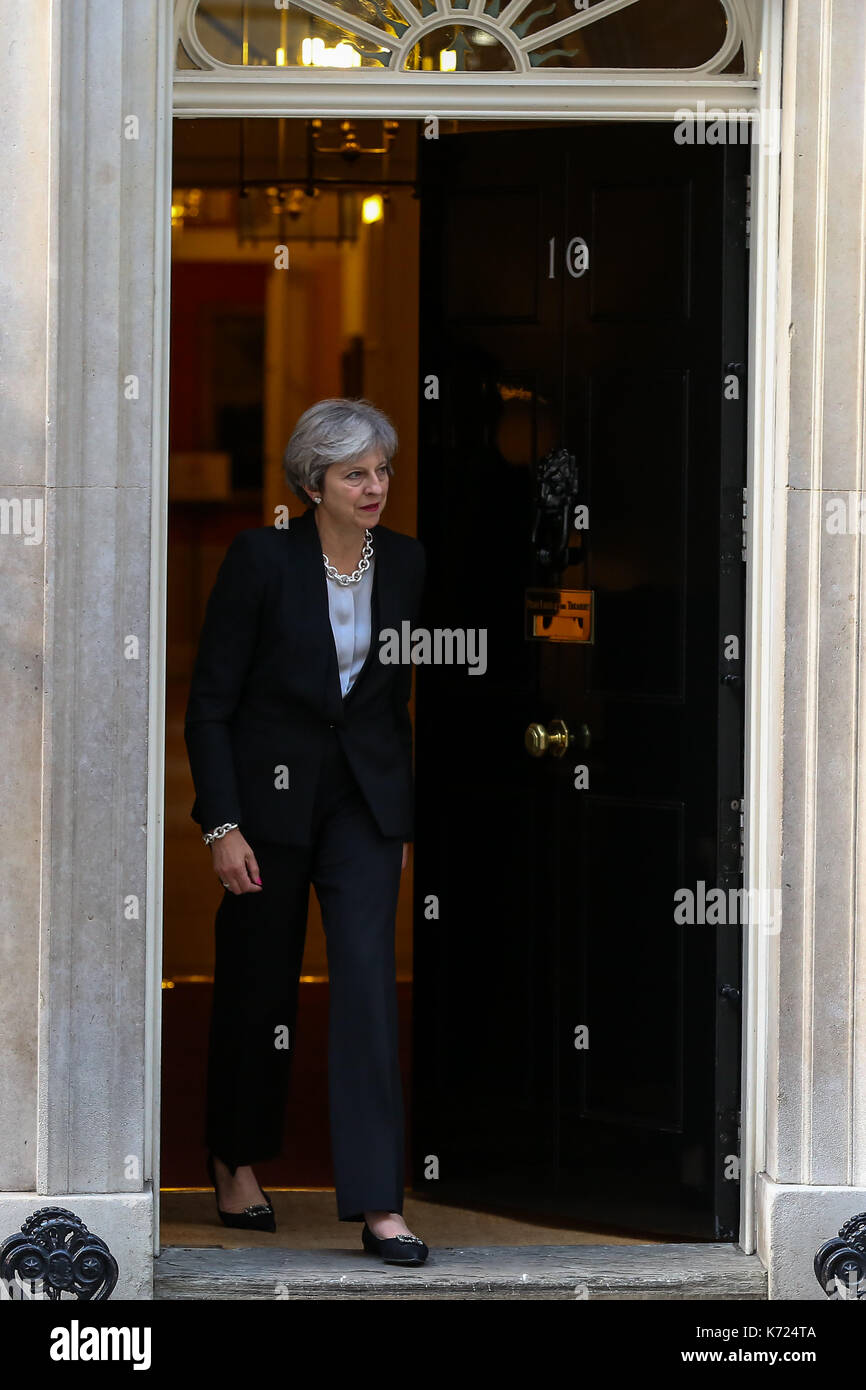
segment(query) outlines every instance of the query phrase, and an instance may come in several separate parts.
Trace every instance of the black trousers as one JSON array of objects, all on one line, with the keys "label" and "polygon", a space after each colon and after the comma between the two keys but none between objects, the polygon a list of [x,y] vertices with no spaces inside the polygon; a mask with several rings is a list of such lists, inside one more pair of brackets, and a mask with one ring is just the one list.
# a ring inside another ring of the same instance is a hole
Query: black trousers
[{"label": "black trousers", "polygon": [[401,872],[402,840],[382,836],[335,734],[322,764],[313,817],[313,842],[309,849],[249,840],[259,865],[262,891],[237,895],[226,889],[216,914],[214,991],[209,1043],[205,1144],[234,1171],[239,1166],[278,1156],[281,1152],[311,881],[316,889],[326,936],[329,974],[329,1032],[328,1079],[332,1161],[339,1221],[360,1221],[365,1210],[403,1211],[404,1115],[399,1063],[395,957],[395,919]]}]

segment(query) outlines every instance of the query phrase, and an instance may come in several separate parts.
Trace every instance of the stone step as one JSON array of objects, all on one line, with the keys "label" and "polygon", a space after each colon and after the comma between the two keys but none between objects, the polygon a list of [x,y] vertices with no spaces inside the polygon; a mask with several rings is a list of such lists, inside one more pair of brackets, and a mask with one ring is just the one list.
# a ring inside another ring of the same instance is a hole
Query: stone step
[{"label": "stone step", "polygon": [[635,1246],[523,1246],[432,1249],[425,1266],[404,1268],[386,1265],[376,1256],[352,1249],[287,1250],[167,1247],[155,1261],[154,1300],[390,1299],[461,1300],[516,1299],[547,1300],[601,1299],[608,1300],[767,1300],[767,1275],[757,1256],[747,1256],[735,1245],[706,1243]]}]

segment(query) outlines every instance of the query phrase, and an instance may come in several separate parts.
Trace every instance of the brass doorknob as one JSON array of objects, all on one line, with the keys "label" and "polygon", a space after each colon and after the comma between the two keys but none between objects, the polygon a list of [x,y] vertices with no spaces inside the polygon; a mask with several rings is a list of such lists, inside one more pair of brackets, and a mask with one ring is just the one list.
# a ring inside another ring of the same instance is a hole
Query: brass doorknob
[{"label": "brass doorknob", "polygon": [[553,756],[562,758],[570,744],[574,742],[574,736],[561,719],[553,719],[547,729],[541,722],[534,722],[529,725],[525,733],[525,747],[531,756],[540,757],[549,752]]}]

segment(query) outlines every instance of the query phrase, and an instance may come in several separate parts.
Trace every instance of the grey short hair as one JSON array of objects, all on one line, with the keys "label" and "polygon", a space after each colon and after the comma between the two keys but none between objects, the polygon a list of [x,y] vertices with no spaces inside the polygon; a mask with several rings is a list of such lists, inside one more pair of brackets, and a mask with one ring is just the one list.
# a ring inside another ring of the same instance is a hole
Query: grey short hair
[{"label": "grey short hair", "polygon": [[330,398],[317,402],[301,415],[284,451],[283,468],[288,486],[310,507],[312,503],[305,489],[320,491],[324,474],[332,464],[356,461],[372,451],[378,451],[392,476],[391,459],[396,452],[398,441],[394,426],[385,414],[366,399]]}]

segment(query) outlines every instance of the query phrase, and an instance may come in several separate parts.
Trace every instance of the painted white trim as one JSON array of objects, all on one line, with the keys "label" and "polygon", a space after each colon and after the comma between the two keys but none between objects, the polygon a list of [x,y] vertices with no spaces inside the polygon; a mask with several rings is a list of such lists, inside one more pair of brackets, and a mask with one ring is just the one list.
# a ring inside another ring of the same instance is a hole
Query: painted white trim
[{"label": "painted white trim", "polygon": [[760,104],[760,86],[755,80],[741,77],[686,78],[679,74],[642,74],[634,80],[617,73],[593,70],[592,76],[561,70],[520,75],[506,73],[452,74],[321,70],[313,79],[301,69],[236,69],[231,75],[177,71],[174,80],[174,111],[179,117],[264,116],[420,119],[433,114],[440,119],[672,120],[682,108],[696,109],[699,101],[710,111],[757,111]]},{"label": "painted white trim", "polygon": [[[755,145],[752,160],[752,205],[749,304],[749,411],[747,441],[748,555],[746,578],[746,634],[744,887],[759,890],[749,901],[774,902],[779,858],[779,830],[781,822],[780,712],[783,677],[780,660],[784,647],[784,609],[778,595],[778,583],[784,584],[784,531],[776,527],[774,490],[778,236],[779,229],[780,158]],[[766,1137],[767,1007],[771,939],[766,931],[749,927],[745,936],[742,999],[741,1203],[740,1244],[747,1254],[755,1253],[757,1239],[755,1198],[757,1174],[763,1169]],[[780,109],[784,0],[766,0],[761,36],[762,110],[774,113]]]},{"label": "painted white trim", "polygon": [[[687,78],[680,74],[629,75],[557,69],[528,75],[396,73],[322,70],[314,75],[287,69],[233,69],[231,75],[176,71],[173,86],[174,113],[179,117],[260,116],[423,117],[432,113],[443,119],[669,120],[702,100],[708,111],[778,110],[780,101],[784,0],[765,0],[761,32],[761,70],[759,79],[738,77]],[[778,729],[780,618],[777,590],[784,545],[774,525],[776,270],[778,250],[779,160],[755,144],[752,159],[752,244],[749,305],[750,368],[748,433],[749,545],[746,590],[747,677],[745,775],[745,889],[775,886],[773,865],[778,863],[779,751],[770,736]],[[168,344],[170,149],[164,153],[156,213],[160,269],[166,291],[154,386],[154,473],[149,842],[149,915],[154,987],[149,996],[148,1036],[153,1049],[152,1136],[154,1199],[158,1201],[159,1037],[162,900],[162,808],[163,804],[166,547]],[[763,1164],[766,1096],[768,938],[749,934],[744,949],[740,1246],[749,1254],[756,1250],[755,1179]],[[166,100],[169,119],[173,84],[166,80]],[[158,1217],[154,1247],[158,1254]]]},{"label": "painted white trim", "polygon": [[168,560],[169,397],[172,159],[172,73],[176,54],[171,0],[162,0],[160,50],[157,60],[157,113],[155,134],[154,297],[153,378],[151,384],[152,436],[148,747],[148,787],[146,895],[147,974],[145,1010],[145,1133],[144,1148],[153,1197],[153,1253],[160,1254],[160,1193],[158,1177],[160,1166],[161,1050],[163,938],[165,731]]},{"label": "painted white trim", "polygon": [[[51,717],[54,694],[53,662],[46,659],[55,650],[57,617],[56,582],[57,555],[56,523],[48,489],[57,487],[58,463],[57,423],[61,389],[60,364],[60,335],[57,317],[60,276],[60,210],[59,177],[62,119],[61,88],[62,24],[58,6],[52,6],[49,20],[48,129],[47,139],[49,186],[47,205],[46,325],[45,388],[46,453],[45,462],[45,503],[50,529],[46,530],[44,585],[45,601],[43,628],[44,680],[42,703],[42,766],[40,772],[43,790],[39,830],[41,890],[39,934],[39,1005],[36,1030],[37,1059],[52,1056],[52,998],[42,980],[50,959],[53,910],[52,875],[45,871],[45,858],[51,854],[50,770],[55,759],[54,722]],[[37,1062],[35,1140],[35,1193],[48,1194],[52,1189],[49,1166],[51,1101],[46,1071]],[[32,1213],[32,1206],[21,1219]]]}]

